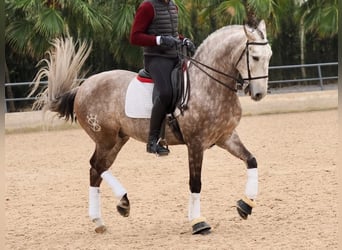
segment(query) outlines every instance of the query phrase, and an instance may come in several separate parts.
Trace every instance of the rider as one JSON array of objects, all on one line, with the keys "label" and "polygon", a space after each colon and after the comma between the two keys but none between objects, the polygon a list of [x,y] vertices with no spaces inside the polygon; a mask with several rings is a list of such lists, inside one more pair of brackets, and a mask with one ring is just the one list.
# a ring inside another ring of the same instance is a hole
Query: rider
[{"label": "rider", "polygon": [[151,153],[155,153],[159,155],[167,155],[169,152],[168,148],[162,146],[159,141],[162,124],[165,117],[169,110],[172,98],[171,72],[175,67],[179,60],[177,53],[177,46],[181,41],[187,46],[190,51],[194,51],[196,46],[188,39],[183,37],[178,34],[178,8],[172,0],[144,0],[140,5],[136,12],[130,36],[130,43],[134,45],[143,46],[144,64],[145,70],[149,72],[154,81],[153,98],[153,104],[150,123],[150,127],[147,148],[147,152]]}]

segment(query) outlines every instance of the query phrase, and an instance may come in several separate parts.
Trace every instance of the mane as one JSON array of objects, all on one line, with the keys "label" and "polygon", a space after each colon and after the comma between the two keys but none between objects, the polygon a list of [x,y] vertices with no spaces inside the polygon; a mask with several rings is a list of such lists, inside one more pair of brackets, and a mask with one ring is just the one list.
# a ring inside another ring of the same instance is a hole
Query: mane
[{"label": "mane", "polygon": [[232,42],[235,42],[245,36],[242,25],[228,25],[230,26],[225,26],[217,30],[212,33],[206,38],[203,41],[200,45],[197,50],[197,54],[203,53],[204,49],[209,49],[210,44],[214,42],[215,42],[217,47],[223,43],[228,40]]}]

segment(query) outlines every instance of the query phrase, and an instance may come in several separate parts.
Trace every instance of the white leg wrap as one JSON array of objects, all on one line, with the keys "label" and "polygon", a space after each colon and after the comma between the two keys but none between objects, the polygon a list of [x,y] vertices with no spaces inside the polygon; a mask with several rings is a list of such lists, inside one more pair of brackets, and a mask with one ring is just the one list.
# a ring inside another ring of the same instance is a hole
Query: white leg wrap
[{"label": "white leg wrap", "polygon": [[191,193],[190,196],[189,201],[188,218],[190,222],[195,219],[200,217],[201,216],[200,209],[200,193]]},{"label": "white leg wrap", "polygon": [[107,170],[101,174],[101,176],[108,184],[111,188],[116,197],[116,198],[121,199],[127,192],[125,189],[117,179]]},{"label": "white leg wrap", "polygon": [[97,219],[101,219],[100,199],[100,192],[99,187],[91,187],[90,185],[89,190],[89,210],[88,210],[91,220]]},{"label": "white leg wrap", "polygon": [[247,181],[246,185],[245,194],[249,199],[256,199],[258,192],[258,170],[257,168],[253,168],[251,169],[247,169]]}]

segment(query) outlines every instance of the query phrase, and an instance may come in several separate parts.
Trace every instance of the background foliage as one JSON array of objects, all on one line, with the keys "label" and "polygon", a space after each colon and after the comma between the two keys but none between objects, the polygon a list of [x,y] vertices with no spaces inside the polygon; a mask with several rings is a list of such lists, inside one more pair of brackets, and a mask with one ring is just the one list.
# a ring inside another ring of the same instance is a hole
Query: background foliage
[{"label": "background foliage", "polygon": [[[51,40],[56,37],[70,35],[77,39],[86,40],[93,43],[93,49],[86,66],[91,74],[118,68],[136,71],[142,67],[142,49],[129,44],[129,35],[135,11],[143,0],[5,0],[6,27],[5,31],[6,49],[6,82],[12,82],[31,81],[37,72],[36,63],[45,56],[45,51],[49,48]],[[337,0],[247,0],[248,4],[255,10],[259,18],[267,22],[268,36],[273,52],[270,65],[282,65],[308,63],[316,63],[337,61],[338,5]],[[246,16],[243,0],[174,0],[178,6],[180,19],[180,33],[192,39],[197,46],[211,33],[217,29],[229,24],[242,24]],[[17,95],[9,89],[6,95]],[[18,88],[17,92],[23,91]]]}]

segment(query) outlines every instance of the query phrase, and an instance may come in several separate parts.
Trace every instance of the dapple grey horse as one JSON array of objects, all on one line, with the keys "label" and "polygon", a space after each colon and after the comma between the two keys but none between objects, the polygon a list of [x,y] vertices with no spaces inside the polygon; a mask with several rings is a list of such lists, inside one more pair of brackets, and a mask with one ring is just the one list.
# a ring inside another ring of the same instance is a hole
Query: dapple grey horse
[{"label": "dapple grey horse", "polygon": [[[268,67],[272,52],[267,40],[265,23],[263,20],[254,28],[244,25],[235,25],[223,27],[209,35],[198,48],[194,55],[190,60],[188,71],[191,88],[186,109],[183,114],[176,117],[184,140],[179,139],[172,132],[170,128],[166,126],[166,140],[169,145],[186,144],[188,151],[189,175],[190,191],[188,217],[193,234],[210,232],[210,227],[200,212],[201,172],[204,151],[214,145],[223,148],[244,162],[247,168],[247,180],[245,193],[242,199],[237,202],[237,209],[240,216],[245,220],[250,215],[256,199],[258,186],[258,175],[256,159],[242,143],[235,129],[239,123],[242,111],[237,92],[237,79],[244,79],[245,91],[254,101],[259,101],[267,94],[268,84]],[[126,190],[116,177],[112,175],[109,169],[115,160],[120,150],[131,137],[139,141],[146,143],[148,135],[149,119],[138,119],[125,116],[125,101],[126,91],[132,79],[136,77],[137,73],[124,70],[114,70],[100,73],[90,76],[81,84],[75,80],[84,77],[80,73],[83,64],[92,48],[85,43],[74,43],[71,38],[53,40],[53,49],[48,53],[50,58],[43,60],[47,65],[41,68],[36,77],[35,89],[39,84],[40,80],[47,76],[48,86],[40,95],[40,99],[35,103],[44,111],[49,110],[58,113],[61,118],[76,120],[96,144],[95,151],[90,160],[89,213],[91,219],[95,224],[95,231],[100,233],[106,230],[101,214],[100,195],[99,190],[102,180],[109,184],[118,200],[117,210],[123,216],[129,216],[130,206]],[[206,68],[208,64],[211,69]]]}]

